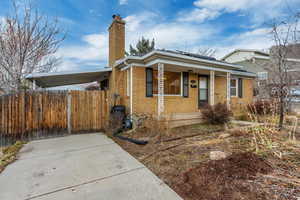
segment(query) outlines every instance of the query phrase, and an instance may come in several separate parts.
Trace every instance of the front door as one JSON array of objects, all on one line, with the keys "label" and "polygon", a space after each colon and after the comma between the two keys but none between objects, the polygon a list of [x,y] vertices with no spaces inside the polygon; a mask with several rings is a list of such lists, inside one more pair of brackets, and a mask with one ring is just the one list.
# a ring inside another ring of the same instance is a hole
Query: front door
[{"label": "front door", "polygon": [[199,88],[198,95],[198,102],[199,108],[204,106],[208,104],[208,76],[201,75],[199,76],[198,87]]}]

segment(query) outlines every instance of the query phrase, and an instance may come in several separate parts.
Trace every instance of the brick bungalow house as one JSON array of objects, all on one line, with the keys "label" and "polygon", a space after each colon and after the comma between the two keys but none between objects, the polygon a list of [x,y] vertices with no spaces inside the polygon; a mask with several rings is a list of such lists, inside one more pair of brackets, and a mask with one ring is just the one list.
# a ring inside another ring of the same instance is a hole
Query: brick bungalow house
[{"label": "brick bungalow house", "polygon": [[94,81],[98,81],[102,89],[108,90],[112,97],[108,99],[111,106],[115,103],[125,105],[129,114],[140,113],[146,113],[165,118],[170,120],[178,125],[196,123],[200,122],[200,110],[205,104],[209,104],[213,105],[220,102],[228,104],[234,112],[238,112],[241,106],[245,105],[251,102],[253,98],[253,82],[255,74],[247,71],[240,65],[219,61],[213,58],[185,52],[164,50],[155,50],[143,56],[125,56],[125,23],[120,16],[114,16],[113,21],[109,28],[109,67],[103,68],[94,72],[33,74],[27,78],[32,81],[39,87],[49,87]]}]

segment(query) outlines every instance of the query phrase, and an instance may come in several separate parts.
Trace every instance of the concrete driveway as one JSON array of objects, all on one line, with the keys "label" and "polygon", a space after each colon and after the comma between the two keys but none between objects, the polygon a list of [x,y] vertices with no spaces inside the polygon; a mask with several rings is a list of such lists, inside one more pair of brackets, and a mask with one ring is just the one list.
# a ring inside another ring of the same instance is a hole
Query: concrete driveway
[{"label": "concrete driveway", "polygon": [[122,149],[110,139],[104,135],[100,134],[91,134],[75,135],[59,138],[34,141],[26,144],[19,154],[19,159],[15,162],[7,167],[0,176],[0,200],[27,200],[31,199],[40,200],[131,200],[177,200],[182,199],[143,165]]}]

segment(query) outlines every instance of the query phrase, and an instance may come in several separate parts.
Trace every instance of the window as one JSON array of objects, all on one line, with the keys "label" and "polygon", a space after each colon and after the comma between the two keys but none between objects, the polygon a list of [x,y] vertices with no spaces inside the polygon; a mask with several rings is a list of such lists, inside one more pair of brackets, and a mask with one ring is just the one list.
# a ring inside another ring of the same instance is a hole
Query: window
[{"label": "window", "polygon": [[153,95],[153,69],[151,68],[146,68],[146,97],[152,97]]},{"label": "window", "polygon": [[242,78],[238,78],[238,96],[239,98],[243,98],[243,79]]},{"label": "window", "polygon": [[258,79],[261,80],[267,80],[268,78],[268,72],[258,72],[257,75]]},{"label": "window", "polygon": [[238,82],[237,79],[231,79],[230,82],[230,95],[236,97],[237,95],[237,90],[238,92],[237,88],[238,90],[238,84],[237,86]]},{"label": "window", "polygon": [[[163,80],[164,78],[164,94],[167,95],[181,95],[181,73],[175,72],[168,72],[166,71],[165,70]],[[158,72],[157,70],[153,70],[153,94],[158,94]]]}]

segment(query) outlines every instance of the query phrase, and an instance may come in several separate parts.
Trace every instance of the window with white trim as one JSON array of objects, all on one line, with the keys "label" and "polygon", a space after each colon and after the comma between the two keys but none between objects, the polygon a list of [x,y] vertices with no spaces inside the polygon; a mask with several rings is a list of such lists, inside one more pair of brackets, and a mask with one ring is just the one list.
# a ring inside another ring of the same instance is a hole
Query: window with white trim
[{"label": "window with white trim", "polygon": [[268,78],[268,72],[258,72],[257,75],[258,79],[261,80],[267,80]]},{"label": "window with white trim", "polygon": [[237,97],[238,91],[238,79],[231,79],[230,82],[230,96],[235,97]]},{"label": "window with white trim", "polygon": [[[181,95],[182,79],[182,73],[178,72],[176,72],[164,71],[164,78],[163,76],[164,82],[164,95]],[[156,95],[158,94],[158,72],[157,70],[153,70],[153,94]]]}]

